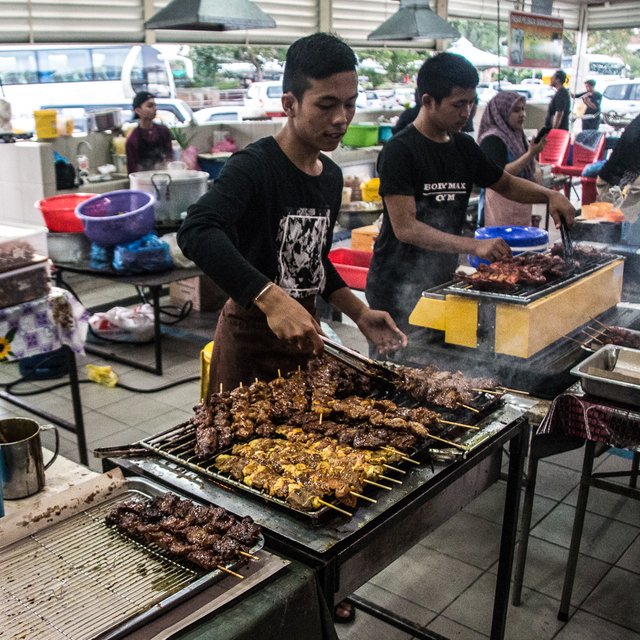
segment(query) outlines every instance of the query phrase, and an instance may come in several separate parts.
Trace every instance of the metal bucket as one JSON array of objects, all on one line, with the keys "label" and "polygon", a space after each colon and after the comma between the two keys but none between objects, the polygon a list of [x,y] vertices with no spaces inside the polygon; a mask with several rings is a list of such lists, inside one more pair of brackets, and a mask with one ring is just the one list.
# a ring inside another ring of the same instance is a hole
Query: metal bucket
[{"label": "metal bucket", "polygon": [[[40,491],[45,485],[45,470],[50,467],[57,457],[59,448],[59,435],[56,427],[52,425],[39,425],[34,419],[19,418],[12,418],[0,419],[0,455],[2,459],[3,477],[3,493],[4,499],[17,499],[27,497]],[[42,430],[54,430],[55,440],[55,445],[52,458],[44,465],[40,435]]]}]

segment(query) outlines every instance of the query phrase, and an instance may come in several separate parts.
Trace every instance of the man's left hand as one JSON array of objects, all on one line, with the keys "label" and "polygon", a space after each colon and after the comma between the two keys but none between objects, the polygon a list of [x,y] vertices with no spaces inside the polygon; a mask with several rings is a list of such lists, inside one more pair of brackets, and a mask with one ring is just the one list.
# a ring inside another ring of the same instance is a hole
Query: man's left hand
[{"label": "man's left hand", "polygon": [[397,326],[391,317],[387,312],[383,311],[367,309],[360,316],[357,321],[357,326],[367,339],[374,344],[380,353],[395,351],[408,345],[408,338]]}]

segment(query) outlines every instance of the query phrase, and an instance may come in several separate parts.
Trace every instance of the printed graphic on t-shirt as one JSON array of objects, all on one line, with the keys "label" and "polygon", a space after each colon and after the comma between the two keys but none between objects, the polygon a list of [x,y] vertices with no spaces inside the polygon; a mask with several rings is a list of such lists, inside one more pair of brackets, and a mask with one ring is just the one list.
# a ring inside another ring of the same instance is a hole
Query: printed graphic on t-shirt
[{"label": "printed graphic on t-shirt", "polygon": [[302,208],[287,208],[285,216],[281,219],[277,238],[279,250],[278,261],[278,285],[290,295],[298,299],[315,295],[324,289],[326,276],[322,260],[322,252],[326,242],[329,226],[330,209]]},{"label": "printed graphic on t-shirt", "polygon": [[454,182],[442,181],[444,182],[424,183],[423,196],[432,198],[437,202],[451,202],[462,196],[466,196],[467,190],[465,182]]}]

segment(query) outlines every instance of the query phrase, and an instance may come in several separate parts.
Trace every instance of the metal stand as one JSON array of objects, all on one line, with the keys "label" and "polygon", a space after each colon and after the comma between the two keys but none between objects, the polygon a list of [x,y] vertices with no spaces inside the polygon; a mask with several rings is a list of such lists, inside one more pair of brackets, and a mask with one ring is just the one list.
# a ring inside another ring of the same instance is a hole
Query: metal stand
[{"label": "metal stand", "polygon": [[77,368],[74,351],[67,345],[61,346],[66,351],[69,368],[69,373],[74,419],[73,423],[42,410],[37,409],[19,397],[4,391],[0,391],[0,398],[12,404],[28,411],[51,422],[76,435],[79,455],[80,463],[86,466],[88,465],[87,445],[80,394]]}]

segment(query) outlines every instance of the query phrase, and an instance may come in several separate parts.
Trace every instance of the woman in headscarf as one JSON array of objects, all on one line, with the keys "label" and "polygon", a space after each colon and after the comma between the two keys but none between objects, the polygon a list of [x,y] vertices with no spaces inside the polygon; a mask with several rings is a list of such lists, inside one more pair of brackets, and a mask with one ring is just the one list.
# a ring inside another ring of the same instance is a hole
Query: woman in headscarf
[{"label": "woman in headscarf", "polygon": [[[510,174],[536,182],[540,182],[536,157],[545,146],[546,138],[537,143],[532,140],[528,142],[523,130],[526,100],[521,94],[506,91],[497,93],[488,103],[482,116],[478,132],[478,143],[483,151],[497,164]],[[480,199],[479,212],[479,223],[485,226],[502,226],[507,225],[530,226],[532,205],[519,203],[506,199],[491,189],[486,189]]]}]

